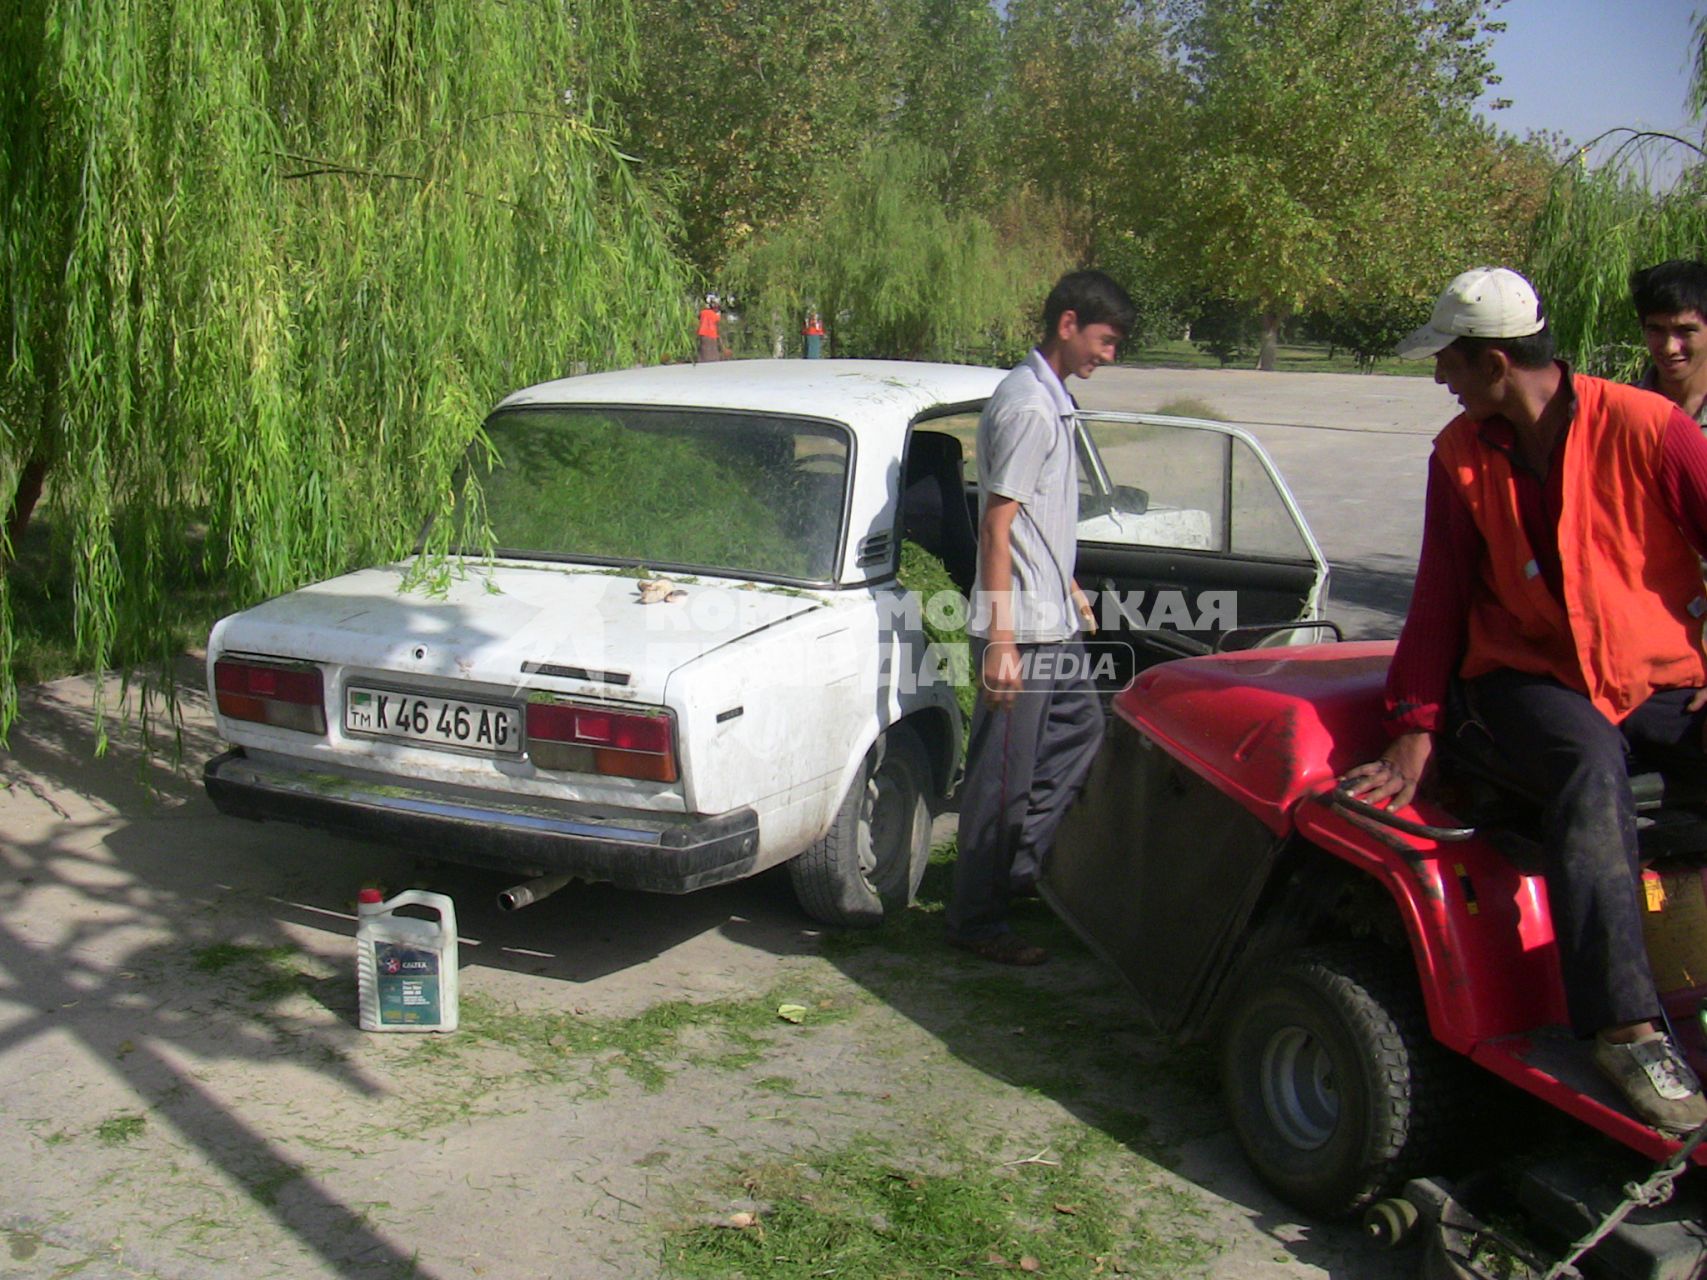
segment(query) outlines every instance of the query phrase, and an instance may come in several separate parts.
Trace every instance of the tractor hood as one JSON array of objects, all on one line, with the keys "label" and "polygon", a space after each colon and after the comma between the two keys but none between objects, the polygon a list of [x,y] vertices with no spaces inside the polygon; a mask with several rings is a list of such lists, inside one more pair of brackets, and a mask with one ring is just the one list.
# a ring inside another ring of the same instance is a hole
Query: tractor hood
[{"label": "tractor hood", "polygon": [[1290,831],[1294,806],[1305,797],[1328,789],[1341,771],[1378,755],[1388,740],[1381,723],[1383,688],[1395,643],[1382,641],[1259,649],[1162,663],[1146,670],[1114,700],[1117,714],[1200,776],[1243,805],[1278,835]]}]

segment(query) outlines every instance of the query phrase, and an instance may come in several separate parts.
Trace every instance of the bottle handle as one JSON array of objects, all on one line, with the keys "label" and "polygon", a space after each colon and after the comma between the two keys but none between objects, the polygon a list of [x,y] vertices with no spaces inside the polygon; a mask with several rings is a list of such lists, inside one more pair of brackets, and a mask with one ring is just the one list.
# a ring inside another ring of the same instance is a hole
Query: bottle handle
[{"label": "bottle handle", "polygon": [[405,890],[391,898],[383,906],[388,911],[403,905],[417,905],[437,913],[441,926],[451,932],[455,932],[455,922],[454,905],[448,896],[423,890]]}]

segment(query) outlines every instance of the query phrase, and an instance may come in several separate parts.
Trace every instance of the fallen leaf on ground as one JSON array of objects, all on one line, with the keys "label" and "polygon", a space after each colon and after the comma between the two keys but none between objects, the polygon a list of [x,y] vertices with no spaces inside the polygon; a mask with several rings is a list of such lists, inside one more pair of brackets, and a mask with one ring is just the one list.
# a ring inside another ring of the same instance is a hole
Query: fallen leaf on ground
[{"label": "fallen leaf on ground", "polygon": [[778,1006],[777,1013],[778,1017],[791,1023],[798,1024],[803,1023],[808,1012],[805,1006],[793,1003],[785,1003]]},{"label": "fallen leaf on ground", "polygon": [[1076,1206],[1063,1203],[1058,1203],[1053,1206],[1055,1212],[1066,1215],[1076,1215],[1079,1211]]},{"label": "fallen leaf on ground", "polygon": [[1035,1273],[1041,1271],[1041,1265],[1038,1259],[1027,1254],[1020,1259],[1019,1266],[1021,1270],[1030,1273]]},{"label": "fallen leaf on ground", "polygon": [[752,1227],[757,1221],[756,1215],[746,1210],[732,1214],[727,1220],[727,1226],[736,1229],[746,1229]]}]

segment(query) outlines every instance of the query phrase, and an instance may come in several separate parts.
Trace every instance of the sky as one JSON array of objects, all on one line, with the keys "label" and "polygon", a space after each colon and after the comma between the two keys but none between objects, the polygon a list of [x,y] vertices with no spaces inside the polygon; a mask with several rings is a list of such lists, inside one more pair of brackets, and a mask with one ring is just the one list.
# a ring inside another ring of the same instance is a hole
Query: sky
[{"label": "sky", "polygon": [[1492,16],[1507,23],[1507,30],[1493,38],[1492,55],[1502,81],[1484,99],[1509,98],[1511,107],[1486,114],[1499,128],[1522,137],[1532,130],[1557,131],[1580,145],[1616,125],[1661,130],[1699,140],[1702,125],[1690,122],[1685,99],[1693,67],[1693,14],[1707,11],[1707,0],[1509,0]]}]

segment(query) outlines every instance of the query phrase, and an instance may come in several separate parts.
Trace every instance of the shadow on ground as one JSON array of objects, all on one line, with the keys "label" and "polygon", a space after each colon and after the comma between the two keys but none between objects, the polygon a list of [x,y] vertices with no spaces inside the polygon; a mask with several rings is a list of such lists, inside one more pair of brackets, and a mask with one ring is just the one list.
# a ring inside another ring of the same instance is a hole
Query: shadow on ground
[{"label": "shadow on ground", "polygon": [[[370,1100],[395,1095],[400,1082],[377,1075],[359,1052],[301,1053],[311,1032],[227,1015],[231,972],[209,972],[199,963],[215,948],[239,944],[249,956],[284,948],[318,958],[327,976],[306,989],[348,1031],[357,1014],[350,960],[355,890],[375,881],[392,890],[414,884],[452,893],[458,908],[465,984],[566,1010],[631,1013],[666,1000],[754,994],[767,988],[766,965],[822,955],[843,974],[984,1076],[1057,1103],[1071,1115],[1226,1201],[1285,1257],[1346,1279],[1400,1274],[1347,1227],[1304,1226],[1246,1173],[1222,1121],[1206,1053],[1149,1034],[1125,989],[1038,904],[1027,904],[1025,925],[1058,954],[1043,970],[1005,971],[946,948],[940,929],[948,866],[933,864],[918,906],[890,926],[867,933],[822,932],[800,916],[783,872],[684,897],[643,896],[598,886],[573,888],[518,914],[501,914],[494,901],[506,878],[412,860],[389,850],[285,826],[247,823],[217,815],[199,788],[198,765],[217,750],[199,694],[189,691],[181,763],[141,756],[126,734],[104,760],[93,762],[89,708],[70,681],[31,691],[4,763],[4,880],[0,884],[0,1046],[13,1080],[50,1079],[69,1047],[105,1072],[104,1110],[138,1109],[160,1122],[328,1273],[361,1277],[449,1275],[376,1228],[366,1207],[336,1193],[270,1135],[264,1120],[230,1106],[207,1079],[208,1064],[265,1067],[294,1052],[316,1079],[300,1105],[313,1107],[316,1088]],[[129,1264],[173,1276],[221,1275],[226,1264],[151,1257],[146,1242],[131,1249]],[[11,1101],[21,1115],[33,1093],[26,1086]]]}]

